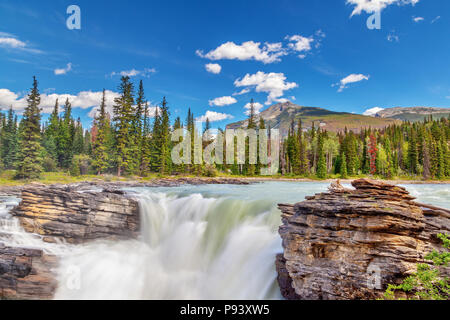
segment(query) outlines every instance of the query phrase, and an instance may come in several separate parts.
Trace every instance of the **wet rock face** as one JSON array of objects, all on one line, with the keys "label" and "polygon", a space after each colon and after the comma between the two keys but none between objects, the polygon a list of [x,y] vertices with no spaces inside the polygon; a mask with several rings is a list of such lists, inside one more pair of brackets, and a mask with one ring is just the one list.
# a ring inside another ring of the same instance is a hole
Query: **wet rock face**
[{"label": "wet rock face", "polygon": [[42,250],[8,247],[0,243],[0,299],[51,299],[56,286],[55,277],[51,270],[57,264],[55,257],[45,255]]},{"label": "wet rock face", "polygon": [[[409,274],[416,271],[416,264],[425,262],[423,257],[434,249],[440,248],[440,242],[435,236],[439,233],[450,233],[450,211],[416,203],[413,197],[403,188],[365,179],[353,181],[354,190],[346,189],[337,184],[332,185],[330,192],[318,194],[294,205],[278,205],[282,212],[283,224],[278,231],[283,239],[284,259],[277,259],[277,266],[282,294],[287,298],[292,299],[292,288],[299,299],[372,299],[381,297],[388,283],[397,283]],[[286,279],[286,271],[291,280],[291,287]]]},{"label": "wet rock face", "polygon": [[21,224],[27,232],[38,234],[44,236],[44,241],[53,242],[58,239],[73,243],[80,243],[101,238],[128,238],[137,236],[139,229],[139,209],[138,202],[117,192],[109,191],[99,192],[85,191],[81,192],[75,188],[60,186],[51,186],[29,185],[22,190],[22,202],[10,213],[20,219]]}]

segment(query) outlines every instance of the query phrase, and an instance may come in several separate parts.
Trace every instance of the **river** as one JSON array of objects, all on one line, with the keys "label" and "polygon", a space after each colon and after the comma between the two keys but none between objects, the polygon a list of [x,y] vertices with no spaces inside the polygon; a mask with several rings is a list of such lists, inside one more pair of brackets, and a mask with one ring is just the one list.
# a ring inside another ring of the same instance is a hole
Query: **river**
[{"label": "river", "polygon": [[[328,183],[296,182],[266,182],[250,185],[207,185],[166,188],[132,188],[126,190],[139,200],[142,223],[141,238],[136,240],[118,241],[98,241],[84,245],[54,244],[44,243],[39,236],[28,234],[23,231],[15,218],[11,218],[7,212],[20,201],[16,198],[8,197],[0,198],[0,241],[13,246],[39,247],[50,253],[61,257],[57,272],[59,286],[54,296],[58,299],[281,299],[276,279],[275,255],[282,252],[281,240],[278,234],[278,228],[281,222],[277,203],[295,203],[303,200],[305,196],[326,191]],[[422,202],[450,209],[450,184],[438,185],[405,185],[407,189]]]}]

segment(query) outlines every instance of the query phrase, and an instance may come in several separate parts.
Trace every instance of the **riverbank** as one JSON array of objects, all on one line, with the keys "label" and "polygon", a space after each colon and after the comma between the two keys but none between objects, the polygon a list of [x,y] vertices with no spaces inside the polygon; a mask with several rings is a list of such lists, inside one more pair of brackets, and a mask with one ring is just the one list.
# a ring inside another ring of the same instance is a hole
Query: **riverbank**
[{"label": "riverbank", "polygon": [[[4,173],[0,175],[0,193],[5,189],[20,189],[22,186],[34,183],[49,185],[56,184],[73,184],[80,183],[103,184],[121,184],[142,185],[144,186],[149,185],[153,186],[182,183],[191,184],[225,183],[234,184],[255,183],[259,182],[276,181],[309,182],[317,182],[330,183],[339,179],[337,175],[324,180],[314,178],[285,176],[259,176],[251,177],[228,175],[219,175],[215,177],[202,177],[189,175],[183,176],[168,176],[152,175],[148,177],[139,177],[135,176],[127,177],[119,177],[111,175],[98,176],[96,175],[89,175],[74,177],[64,173],[43,173],[40,179],[32,180],[14,180],[12,174]],[[450,184],[450,179],[440,180],[429,180],[409,179],[403,177],[389,180],[372,177],[372,179],[392,184]],[[354,180],[362,178],[368,178],[365,176],[357,176],[339,180],[343,183],[350,183]]]}]

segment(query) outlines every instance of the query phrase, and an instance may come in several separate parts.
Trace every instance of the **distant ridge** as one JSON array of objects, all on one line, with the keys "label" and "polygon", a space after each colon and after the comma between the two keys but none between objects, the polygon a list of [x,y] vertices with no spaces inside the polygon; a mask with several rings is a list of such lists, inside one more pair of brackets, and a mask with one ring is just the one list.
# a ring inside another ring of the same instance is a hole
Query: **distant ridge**
[{"label": "distant ridge", "polygon": [[420,106],[416,107],[398,107],[385,109],[379,112],[374,115],[375,117],[396,119],[398,120],[415,122],[423,120],[431,115],[436,119],[445,117],[446,118],[450,116],[450,108],[443,108],[427,107]]},{"label": "distant ridge", "polygon": [[[311,128],[314,121],[316,127],[320,127],[329,131],[337,132],[342,131],[346,128],[355,132],[360,132],[361,128],[368,128],[368,127],[380,129],[399,121],[394,119],[379,117],[373,117],[343,112],[337,112],[317,107],[312,107],[300,106],[288,101],[288,102],[276,104],[261,112],[258,116],[262,117],[266,121],[266,126],[270,126],[271,128],[280,130],[281,135],[286,136],[291,125],[292,118],[296,124],[299,119],[302,119],[304,129]],[[245,128],[248,124],[248,120],[244,120],[239,122],[229,124],[226,129],[232,129]]]}]

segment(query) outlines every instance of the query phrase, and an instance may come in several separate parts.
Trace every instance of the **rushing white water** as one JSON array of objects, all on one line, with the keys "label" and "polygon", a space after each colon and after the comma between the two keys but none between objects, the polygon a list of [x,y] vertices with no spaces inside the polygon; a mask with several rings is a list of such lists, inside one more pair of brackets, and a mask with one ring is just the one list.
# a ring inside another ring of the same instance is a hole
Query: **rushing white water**
[{"label": "rushing white water", "polygon": [[[226,185],[185,186],[173,188],[137,188],[127,190],[140,200],[142,226],[141,239],[122,241],[98,241],[84,245],[46,244],[37,236],[25,233],[15,220],[8,216],[8,208],[18,203],[18,199],[8,198],[0,199],[4,206],[0,208],[0,241],[15,246],[41,247],[47,252],[61,256],[57,272],[59,284],[55,299],[281,299],[276,281],[275,254],[282,252],[281,241],[277,231],[280,224],[280,214],[276,207],[276,203],[293,203],[303,200],[305,196],[324,191],[329,184],[320,183],[268,182],[246,186]],[[408,185],[406,186],[419,201],[450,208],[450,185]]]}]

